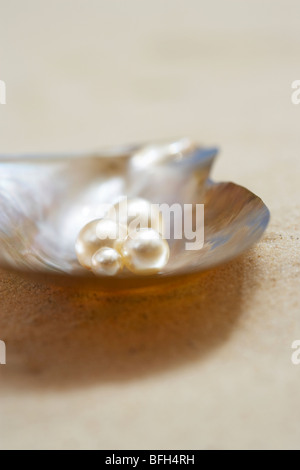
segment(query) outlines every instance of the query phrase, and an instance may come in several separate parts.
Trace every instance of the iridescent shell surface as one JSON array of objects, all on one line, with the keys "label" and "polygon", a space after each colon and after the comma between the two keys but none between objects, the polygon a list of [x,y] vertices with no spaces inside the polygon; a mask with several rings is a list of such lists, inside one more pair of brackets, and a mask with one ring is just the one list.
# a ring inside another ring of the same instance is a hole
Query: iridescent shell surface
[{"label": "iridescent shell surface", "polygon": [[[198,147],[185,138],[174,142],[112,149],[93,155],[0,157],[0,267],[20,272],[26,275],[73,286],[111,287],[116,288],[159,283],[168,279],[205,270],[227,261],[239,255],[260,239],[268,223],[269,211],[260,198],[241,186],[231,183],[213,183],[208,176],[218,150]],[[203,248],[197,251],[189,251],[185,249],[186,240],[169,240],[170,250],[170,261],[160,273],[145,278],[126,272],[112,278],[96,277],[78,264],[74,248],[76,237],[81,228],[90,221],[103,216],[103,204],[113,204],[125,195],[129,198],[142,197],[153,203],[169,203],[192,204],[201,203],[205,205],[205,240]]]}]

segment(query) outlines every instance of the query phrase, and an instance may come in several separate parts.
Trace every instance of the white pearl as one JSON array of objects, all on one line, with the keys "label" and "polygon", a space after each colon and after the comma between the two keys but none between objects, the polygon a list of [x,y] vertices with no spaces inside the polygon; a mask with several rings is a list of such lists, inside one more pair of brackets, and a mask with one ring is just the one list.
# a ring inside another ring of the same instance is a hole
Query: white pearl
[{"label": "white pearl", "polygon": [[124,199],[112,206],[106,215],[107,218],[115,220],[121,224],[127,226],[129,232],[138,230],[141,228],[152,228],[160,233],[163,233],[163,224],[162,215],[156,206],[144,199],[140,198],[134,198],[132,199]]},{"label": "white pearl", "polygon": [[109,245],[105,244],[105,246],[113,246],[114,242],[119,239],[125,239],[127,235],[127,229],[125,225],[119,224],[115,221],[107,218],[102,218],[98,223],[96,227],[96,232],[98,239],[103,240],[104,242],[108,241]]},{"label": "white pearl", "polygon": [[144,228],[138,231],[129,233],[122,245],[121,252],[124,262],[124,263],[129,270],[137,274],[153,274],[159,272],[168,262],[170,252],[168,242],[161,237],[159,233],[152,229]]},{"label": "white pearl", "polygon": [[92,221],[83,227],[78,236],[76,241],[75,248],[76,253],[79,263],[84,267],[91,270],[92,264],[92,257],[96,251],[103,247],[113,247],[117,238],[125,238],[127,231],[126,227],[119,227],[115,221],[104,219],[97,219]]},{"label": "white pearl", "polygon": [[113,276],[117,274],[122,271],[123,265],[123,261],[121,256],[115,249],[108,247],[102,247],[93,255],[92,260],[92,270],[95,275],[104,275]]}]

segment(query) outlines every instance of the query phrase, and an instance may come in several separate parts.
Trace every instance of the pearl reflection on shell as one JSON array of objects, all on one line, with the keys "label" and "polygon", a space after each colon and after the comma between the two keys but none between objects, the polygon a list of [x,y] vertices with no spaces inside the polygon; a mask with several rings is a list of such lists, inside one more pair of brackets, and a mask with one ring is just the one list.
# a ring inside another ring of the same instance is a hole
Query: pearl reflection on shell
[{"label": "pearl reflection on shell", "polygon": [[121,255],[115,249],[107,247],[102,247],[93,255],[92,260],[92,270],[95,275],[104,275],[113,276],[117,274],[122,271],[123,265],[123,261]]},{"label": "pearl reflection on shell", "polygon": [[115,220],[121,224],[128,226],[128,232],[143,228],[152,228],[158,232],[163,234],[163,224],[162,215],[156,206],[145,199],[139,198],[134,198],[132,199],[125,199],[113,205],[106,215],[107,218]]},{"label": "pearl reflection on shell", "polygon": [[97,219],[85,225],[80,232],[76,240],[75,249],[79,263],[84,267],[88,269],[92,269],[92,258],[95,252],[104,247],[113,247],[117,238],[125,238],[127,231],[126,227],[119,227],[115,221],[104,219]]},{"label": "pearl reflection on shell", "polygon": [[152,229],[144,228],[136,232],[129,233],[121,248],[121,252],[124,263],[128,269],[134,273],[144,275],[158,273],[167,264],[170,252],[168,242],[162,238],[158,232]]}]

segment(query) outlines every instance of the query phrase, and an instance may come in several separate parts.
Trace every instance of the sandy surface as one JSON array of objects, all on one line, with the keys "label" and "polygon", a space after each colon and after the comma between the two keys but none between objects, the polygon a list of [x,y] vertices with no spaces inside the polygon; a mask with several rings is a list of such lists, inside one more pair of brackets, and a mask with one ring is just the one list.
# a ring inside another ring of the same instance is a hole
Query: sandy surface
[{"label": "sandy surface", "polygon": [[214,180],[234,180],[261,196],[272,212],[271,222],[263,240],[238,260],[162,292],[153,290],[118,295],[98,293],[86,294],[38,284],[1,272],[0,338],[7,343],[7,366],[0,366],[0,448],[134,448],[158,449],[167,448],[300,448],[300,367],[291,363],[292,342],[300,337],[300,132],[300,107],[291,103],[291,83],[299,78],[300,7],[297,1],[174,1],[42,1],[0,0],[0,78],[7,84],[7,105],[0,105],[0,152],[87,150],[113,144],[186,135],[206,144],[218,144],[223,149],[213,172]]}]

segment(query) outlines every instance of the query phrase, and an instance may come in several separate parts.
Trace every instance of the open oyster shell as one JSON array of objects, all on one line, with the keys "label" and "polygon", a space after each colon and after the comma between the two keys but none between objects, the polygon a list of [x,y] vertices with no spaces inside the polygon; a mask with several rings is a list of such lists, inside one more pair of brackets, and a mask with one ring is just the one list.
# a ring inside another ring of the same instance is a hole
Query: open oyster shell
[{"label": "open oyster shell", "polygon": [[[217,153],[217,149],[206,149],[197,147],[187,139],[162,144],[137,146],[113,149],[92,155],[64,156],[42,156],[0,157],[0,266],[43,279],[76,285],[110,286],[133,285],[159,282],[170,277],[202,271],[234,258],[259,240],[268,223],[269,211],[260,198],[241,186],[230,183],[214,183],[209,178],[210,169]],[[186,240],[169,240],[171,256],[168,263],[161,273],[145,278],[126,272],[115,278],[95,277],[78,264],[74,247],[77,234],[87,222],[103,216],[102,203],[112,204],[125,194],[128,198],[143,197],[154,203],[194,203],[203,203],[205,207],[205,246],[199,251],[186,251],[185,246]]]}]

